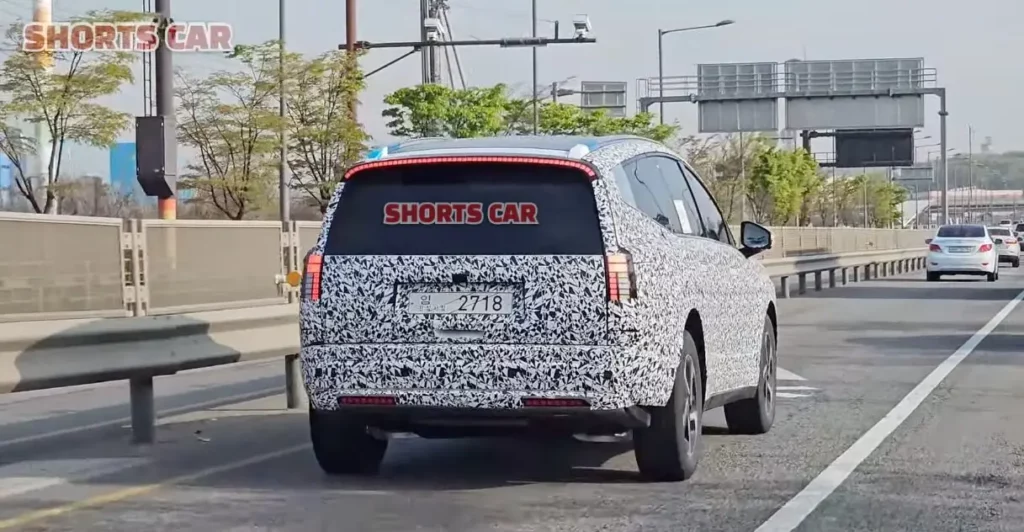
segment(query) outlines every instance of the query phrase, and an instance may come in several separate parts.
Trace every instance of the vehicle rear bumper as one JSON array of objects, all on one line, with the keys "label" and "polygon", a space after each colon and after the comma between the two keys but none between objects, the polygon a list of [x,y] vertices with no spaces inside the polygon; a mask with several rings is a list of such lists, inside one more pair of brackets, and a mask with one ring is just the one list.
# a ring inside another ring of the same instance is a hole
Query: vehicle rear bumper
[{"label": "vehicle rear bumper", "polygon": [[998,257],[994,254],[963,257],[950,257],[947,255],[941,255],[933,254],[928,256],[926,263],[927,272],[954,274],[981,274],[994,272],[997,266]]},{"label": "vehicle rear bumper", "polygon": [[367,413],[366,406],[342,406],[338,400],[344,396],[393,396],[397,405],[382,408],[391,412],[405,411],[427,415],[434,409],[471,411],[477,416],[514,411],[514,415],[563,415],[551,408],[530,409],[523,406],[523,400],[529,398],[581,399],[591,406],[582,411],[616,411],[643,404],[658,404],[666,399],[673,385],[674,366],[669,361],[637,356],[632,349],[608,346],[480,345],[450,344],[368,344],[305,346],[301,351],[304,379],[311,406],[318,410],[352,409]]}]

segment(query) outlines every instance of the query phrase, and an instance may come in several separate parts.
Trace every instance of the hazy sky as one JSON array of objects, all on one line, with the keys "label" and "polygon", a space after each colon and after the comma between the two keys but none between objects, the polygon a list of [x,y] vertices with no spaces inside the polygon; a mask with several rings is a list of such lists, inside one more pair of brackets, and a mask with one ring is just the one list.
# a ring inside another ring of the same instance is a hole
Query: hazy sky
[{"label": "hazy sky", "polygon": [[[939,83],[949,91],[949,145],[966,152],[968,124],[975,128],[975,150],[987,135],[992,137],[994,150],[1024,149],[1024,129],[1017,123],[1024,118],[1024,73],[1019,57],[1024,51],[1023,8],[1018,0],[977,0],[965,3],[948,0],[719,0],[713,3],[676,0],[539,0],[539,18],[562,21],[562,35],[570,35],[573,14],[589,14],[597,44],[551,46],[539,52],[540,83],[565,80],[629,81],[631,110],[635,105],[635,79],[657,75],[657,30],[713,23],[723,19],[736,19],[735,26],[670,35],[665,38],[666,75],[694,75],[697,63],[781,61],[794,58],[833,59],[923,57],[927,66],[938,69]],[[278,5],[275,0],[171,0],[176,21],[220,21],[232,23],[237,42],[256,42],[276,38]],[[450,17],[454,38],[467,39],[530,35],[530,0],[451,0]],[[344,0],[287,0],[289,48],[311,54],[331,49],[345,41]],[[369,41],[418,40],[418,0],[359,0],[358,38]],[[486,85],[502,82],[528,88],[531,74],[530,49],[464,48],[461,55],[469,84]],[[360,117],[376,140],[388,141],[381,116],[383,94],[420,81],[419,56],[414,56],[370,78]],[[142,0],[53,0],[56,21],[91,8],[141,9]],[[176,65],[202,72],[231,66],[228,60],[208,54],[176,54]],[[75,149],[73,170],[107,174],[106,153]],[[696,105],[681,103],[666,105],[667,120],[680,122],[684,131],[695,132]],[[32,0],[0,0],[0,23],[31,15]],[[128,88],[113,101],[121,110],[142,113],[142,89],[138,86]],[[405,52],[394,50],[375,50],[364,61],[368,71]],[[928,97],[926,134],[938,139],[937,99]],[[540,32],[550,32],[551,22],[541,22]]]}]

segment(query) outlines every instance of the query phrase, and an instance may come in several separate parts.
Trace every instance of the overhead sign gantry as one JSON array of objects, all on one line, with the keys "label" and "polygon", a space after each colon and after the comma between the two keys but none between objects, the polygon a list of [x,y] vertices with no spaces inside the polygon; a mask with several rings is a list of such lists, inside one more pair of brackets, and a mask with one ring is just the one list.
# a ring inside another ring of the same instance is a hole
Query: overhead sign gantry
[{"label": "overhead sign gantry", "polygon": [[[914,165],[913,129],[925,126],[924,96],[935,95],[940,99],[940,131],[943,219],[948,221],[947,127],[946,90],[936,86],[937,76],[935,69],[925,67],[922,58],[809,61],[793,60],[782,63],[744,63],[700,64],[696,76],[639,79],[639,109],[646,112],[656,102],[689,102],[698,104],[699,133],[737,133],[787,130],[800,132],[804,147],[809,151],[812,137],[833,137],[835,144],[835,160],[822,165],[844,167],[901,167]],[[784,127],[779,128],[779,103],[784,103]]]}]

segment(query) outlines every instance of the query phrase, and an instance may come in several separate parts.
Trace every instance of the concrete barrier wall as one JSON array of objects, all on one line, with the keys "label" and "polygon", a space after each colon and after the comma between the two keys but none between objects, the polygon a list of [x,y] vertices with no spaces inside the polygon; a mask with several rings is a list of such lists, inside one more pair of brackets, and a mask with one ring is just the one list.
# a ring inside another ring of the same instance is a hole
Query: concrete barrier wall
[{"label": "concrete barrier wall", "polygon": [[[300,267],[302,259],[316,242],[320,229],[320,222],[294,222],[285,231],[278,222],[267,221],[127,220],[101,218],[0,213],[0,321],[15,321],[170,314],[286,304],[295,300],[295,292],[278,284],[286,272]],[[812,255],[919,248],[934,231],[929,230],[773,227],[774,248],[762,256],[765,260]],[[732,228],[738,239],[739,227]]]}]

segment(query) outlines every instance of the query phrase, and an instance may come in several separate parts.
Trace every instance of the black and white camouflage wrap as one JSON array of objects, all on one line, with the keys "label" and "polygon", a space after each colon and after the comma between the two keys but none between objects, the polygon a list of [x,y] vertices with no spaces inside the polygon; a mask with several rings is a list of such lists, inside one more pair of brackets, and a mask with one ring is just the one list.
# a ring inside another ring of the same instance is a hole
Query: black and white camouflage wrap
[{"label": "black and white camouflage wrap", "polygon": [[[638,283],[638,299],[619,305],[606,302],[603,260],[599,257],[562,256],[440,257],[406,256],[324,257],[320,301],[301,301],[301,356],[306,387],[314,409],[335,409],[341,395],[391,395],[404,405],[485,408],[517,408],[522,397],[578,397],[588,399],[594,409],[613,409],[636,405],[664,405],[670,396],[682,344],[685,323],[693,311],[699,316],[704,336],[708,397],[757,384],[761,333],[768,306],[774,304],[775,290],[759,261],[748,260],[732,246],[701,238],[675,235],[620,199],[615,180],[604,176],[593,182],[606,250],[627,249],[632,255]],[[504,316],[414,316],[400,311],[409,292],[447,283],[454,272],[470,274],[465,290],[515,290],[518,313]],[[585,156],[605,176],[625,160],[654,150],[678,157],[660,144],[636,139],[603,146]],[[339,187],[328,208],[314,253],[322,252],[343,185]],[[444,336],[438,331],[481,330],[477,337]]]}]

